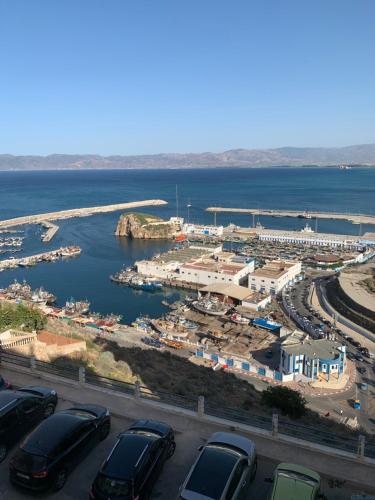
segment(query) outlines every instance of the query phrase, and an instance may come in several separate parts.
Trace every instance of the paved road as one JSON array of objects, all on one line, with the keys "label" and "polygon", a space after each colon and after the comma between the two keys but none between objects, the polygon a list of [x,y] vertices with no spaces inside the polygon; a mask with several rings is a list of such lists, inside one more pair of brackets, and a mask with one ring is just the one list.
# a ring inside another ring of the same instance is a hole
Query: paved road
[{"label": "paved road", "polygon": [[[363,427],[367,432],[375,433],[375,377],[373,360],[366,358],[364,362],[355,361],[356,371],[356,384],[345,392],[326,396],[317,397],[311,396],[306,396],[310,408],[322,414],[329,412],[332,418],[344,422],[349,418],[357,418],[359,425]],[[291,300],[297,311],[302,316],[307,316],[311,314],[306,307],[304,297],[308,296],[307,291],[311,284],[311,280],[308,279],[299,283],[291,289],[290,294]],[[347,352],[354,354],[358,353],[357,349],[343,339],[339,339],[347,346]],[[361,402],[361,411],[354,410],[353,405],[353,400],[358,398]],[[317,296],[322,300],[321,295],[323,292],[319,279],[316,283]],[[350,335],[354,335],[352,330],[349,330],[344,326],[338,323],[337,326],[341,328]],[[368,390],[364,391],[360,389],[360,385],[364,382],[368,384]],[[366,374],[360,374],[357,368],[366,368]],[[312,322],[315,326],[322,322],[318,319],[314,318]],[[326,310],[326,315],[333,323],[333,319]],[[344,412],[340,416],[340,410]]]},{"label": "paved road", "polygon": [[[117,434],[128,427],[132,421],[128,418],[112,418],[112,428],[109,437],[103,442],[99,444],[71,474],[63,490],[56,493],[47,493],[37,498],[50,498],[56,500],[87,500],[89,489],[101,464],[115,443]],[[179,487],[186,475],[197,454],[197,449],[206,440],[194,430],[177,433],[176,438],[177,447],[175,455],[167,462],[159,479],[155,485],[151,496],[151,500],[172,500],[176,497]],[[267,498],[270,486],[264,479],[270,477],[278,462],[260,457],[257,476],[247,495],[245,500],[262,500]],[[15,489],[8,481],[8,462],[15,450],[11,450],[9,457],[0,466],[0,500],[23,500],[30,499],[30,495]],[[338,479],[332,479],[324,478],[322,490],[329,500],[338,500],[347,499],[353,491],[345,487],[345,481]],[[64,400],[59,403],[59,409],[71,407],[71,402]]]}]

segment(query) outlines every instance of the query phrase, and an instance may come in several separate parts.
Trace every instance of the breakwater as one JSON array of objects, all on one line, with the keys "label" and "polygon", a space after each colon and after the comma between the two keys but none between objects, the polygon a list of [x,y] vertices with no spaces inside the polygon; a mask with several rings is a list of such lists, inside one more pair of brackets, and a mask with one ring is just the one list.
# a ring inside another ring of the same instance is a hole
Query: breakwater
[{"label": "breakwater", "polygon": [[27,224],[38,223],[42,223],[48,221],[65,219],[69,218],[89,216],[100,213],[105,213],[147,206],[155,206],[166,205],[167,201],[156,199],[147,200],[124,203],[90,207],[78,208],[46,213],[41,214],[29,215],[0,221],[0,227],[10,227]]},{"label": "breakwater", "polygon": [[224,212],[231,213],[239,213],[253,215],[261,215],[275,217],[291,217],[306,218],[331,219],[346,220],[356,224],[375,224],[375,216],[366,214],[357,214],[333,212],[310,211],[292,210],[279,210],[269,209],[247,208],[238,208],[216,207],[208,207],[205,211],[216,213]]}]

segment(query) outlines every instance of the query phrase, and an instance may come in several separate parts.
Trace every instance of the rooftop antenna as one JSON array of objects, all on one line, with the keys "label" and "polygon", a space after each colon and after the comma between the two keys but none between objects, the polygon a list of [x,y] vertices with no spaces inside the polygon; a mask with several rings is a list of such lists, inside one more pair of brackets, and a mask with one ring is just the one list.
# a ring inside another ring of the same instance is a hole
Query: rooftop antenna
[{"label": "rooftop antenna", "polygon": [[176,217],[178,217],[179,208],[178,201],[178,186],[176,183]]}]

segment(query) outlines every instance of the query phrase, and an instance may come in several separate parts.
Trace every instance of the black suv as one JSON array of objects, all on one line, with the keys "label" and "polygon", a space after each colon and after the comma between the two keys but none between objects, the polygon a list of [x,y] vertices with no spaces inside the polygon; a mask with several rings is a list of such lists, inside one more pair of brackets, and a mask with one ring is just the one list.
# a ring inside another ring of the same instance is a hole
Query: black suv
[{"label": "black suv", "polygon": [[82,460],[94,445],[107,437],[110,431],[110,414],[106,408],[96,405],[80,405],[80,406],[57,412],[38,426],[25,440],[9,464],[10,472],[10,479],[13,484],[36,492],[46,490],[53,486],[57,490],[62,488],[66,481],[68,473]]},{"label": "black suv", "polygon": [[0,391],[0,463],[4,460],[10,447],[24,435],[28,432],[42,420],[54,413],[58,401],[57,394],[53,389],[42,387],[29,386],[16,391],[6,390]]},{"label": "black suv", "polygon": [[118,436],[118,440],[102,466],[94,481],[90,494],[90,499],[105,500],[114,499],[128,500],[142,497],[150,492],[153,485],[160,473],[164,462],[174,454],[175,448],[174,432],[170,426],[161,422],[145,420],[138,420],[129,429]]}]

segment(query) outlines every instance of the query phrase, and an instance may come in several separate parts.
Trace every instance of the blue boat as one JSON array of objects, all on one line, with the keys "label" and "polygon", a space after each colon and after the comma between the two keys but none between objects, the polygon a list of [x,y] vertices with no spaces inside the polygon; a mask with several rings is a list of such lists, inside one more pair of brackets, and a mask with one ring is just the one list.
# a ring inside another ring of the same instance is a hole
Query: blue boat
[{"label": "blue boat", "polygon": [[162,283],[155,281],[142,281],[140,282],[134,282],[130,284],[130,286],[138,290],[149,291],[156,291],[161,289],[162,287]]},{"label": "blue boat", "polygon": [[267,320],[263,318],[257,318],[252,321],[253,325],[273,332],[277,332],[281,330],[282,325],[278,323]]}]

